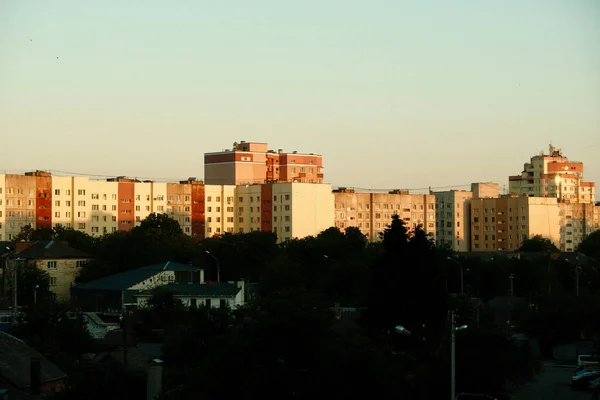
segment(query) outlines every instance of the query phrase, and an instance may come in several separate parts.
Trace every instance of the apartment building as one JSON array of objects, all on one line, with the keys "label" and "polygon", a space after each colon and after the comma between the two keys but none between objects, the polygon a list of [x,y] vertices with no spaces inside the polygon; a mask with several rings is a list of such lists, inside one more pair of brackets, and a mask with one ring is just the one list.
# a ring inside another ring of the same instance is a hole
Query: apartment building
[{"label": "apartment building", "polygon": [[595,203],[595,183],[583,181],[584,163],[577,161],[570,161],[562,154],[562,150],[550,145],[548,154],[541,153],[530,158],[530,162],[526,163],[520,175],[509,176],[509,193],[534,197],[553,197],[562,202],[585,203]]},{"label": "apartment building", "polygon": [[441,247],[446,246],[458,252],[465,252],[470,250],[470,203],[473,197],[474,193],[471,191],[449,190],[451,191],[437,192],[434,193],[436,202],[436,244]]},{"label": "apartment building", "polygon": [[526,238],[540,235],[551,240],[556,246],[560,246],[560,229],[559,206],[556,198],[550,197],[533,197],[513,195],[504,195],[499,198],[472,199],[470,204],[471,210],[471,251],[477,252],[482,251],[516,251]]},{"label": "apartment building", "polygon": [[331,191],[331,186],[327,184],[316,184],[292,182],[286,183],[270,183],[258,185],[248,185],[238,186],[236,190],[236,204],[235,231],[242,233],[256,230],[271,231],[277,234],[278,241],[281,242],[295,238],[314,236],[334,225],[334,196]]},{"label": "apartment building", "polygon": [[560,250],[568,252],[576,250],[578,246],[587,236],[595,231],[600,229],[600,206],[588,203],[576,203],[562,202],[558,204],[559,209],[560,231]]},{"label": "apartment building", "polygon": [[436,244],[439,246],[446,246],[455,251],[461,252],[470,251],[471,245],[471,232],[470,203],[473,198],[495,198],[499,196],[499,184],[490,182],[483,182],[479,183],[472,183],[470,191],[455,190],[434,192],[436,203]]},{"label": "apartment building", "polygon": [[426,233],[435,236],[435,196],[430,194],[411,194],[407,191],[396,190],[385,193],[358,193],[352,188],[340,188],[333,191],[335,203],[335,225],[342,231],[349,227],[356,227],[372,241],[381,240],[380,236],[391,222],[393,215],[397,214],[405,223],[409,230],[413,230],[418,226],[422,226]]},{"label": "apartment building", "polygon": [[205,236],[204,217],[204,186],[202,181],[197,181],[193,178],[177,183],[160,183],[120,177],[103,180],[91,180],[87,177],[75,177],[53,176],[46,172],[37,171],[22,175],[8,174],[0,176],[0,240],[12,240],[20,231],[23,226],[28,225],[38,228],[60,225],[82,231],[95,236],[122,230],[129,230],[138,225],[151,213],[165,213],[178,221],[186,234],[201,239]]},{"label": "apartment building", "polygon": [[323,169],[322,156],[311,153],[307,154],[294,151],[288,154],[279,148],[277,152],[268,149],[268,143],[242,142],[233,144],[232,148],[217,152],[204,153],[204,180],[207,185],[235,185],[258,184],[269,182],[323,183]]},{"label": "apartment building", "polygon": [[221,235],[227,233],[234,233],[235,224],[234,223],[235,211],[236,202],[235,204],[236,189],[236,185],[204,185],[205,233],[205,237],[209,237],[217,235]]}]

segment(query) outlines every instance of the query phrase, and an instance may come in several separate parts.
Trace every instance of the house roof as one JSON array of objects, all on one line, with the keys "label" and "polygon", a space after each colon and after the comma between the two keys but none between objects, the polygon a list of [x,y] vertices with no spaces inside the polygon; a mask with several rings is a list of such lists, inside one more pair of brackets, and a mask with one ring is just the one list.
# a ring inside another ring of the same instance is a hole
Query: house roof
[{"label": "house roof", "polygon": [[100,279],[77,285],[72,289],[77,290],[97,290],[120,291],[126,290],[132,286],[145,280],[163,271],[197,271],[201,269],[195,266],[168,261],[164,263],[154,264],[136,269],[131,270],[108,276]]},{"label": "house roof", "polygon": [[80,258],[92,258],[89,254],[74,248],[68,245],[58,241],[51,240],[49,241],[37,241],[27,248],[18,253],[18,257],[33,259],[57,259]]},{"label": "house roof", "polygon": [[21,340],[4,332],[0,332],[0,375],[18,388],[24,388],[30,386],[30,362],[32,357],[41,360],[41,373],[42,383],[44,383],[66,378],[66,374],[55,365],[44,357],[37,351]]},{"label": "house roof", "polygon": [[[190,284],[182,283],[175,283],[160,286],[151,290],[141,291],[137,293],[137,295],[150,296],[159,290],[167,290],[172,292],[175,297],[180,296],[189,296],[213,298],[224,297],[235,297],[241,289],[237,285],[236,283],[226,283],[204,284],[194,283]],[[135,298],[135,293],[132,294]]]}]

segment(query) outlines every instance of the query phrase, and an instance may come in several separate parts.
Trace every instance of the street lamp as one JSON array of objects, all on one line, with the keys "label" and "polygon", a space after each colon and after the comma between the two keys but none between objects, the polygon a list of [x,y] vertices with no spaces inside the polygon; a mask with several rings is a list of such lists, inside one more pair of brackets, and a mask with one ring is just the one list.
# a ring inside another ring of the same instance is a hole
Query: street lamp
[{"label": "street lamp", "polygon": [[217,282],[221,283],[220,282],[220,266],[219,259],[208,250],[205,250],[205,253],[212,257],[216,262],[217,266]]},{"label": "street lamp", "polygon": [[395,332],[402,335],[410,336],[411,334],[411,332],[407,330],[407,329],[402,326],[399,325],[394,328],[394,330]]},{"label": "street lamp", "polygon": [[447,259],[459,265],[460,269],[461,287],[461,295],[464,294],[464,274],[463,267],[461,263],[455,259],[450,257],[447,257]]},{"label": "street lamp", "polygon": [[324,254],[323,256],[324,258],[337,264],[341,264],[336,259],[332,258],[327,255]]},{"label": "street lamp", "polygon": [[456,314],[452,311],[450,316],[451,322],[451,384],[451,400],[455,400],[456,394],[456,376],[455,378],[456,370],[456,356],[455,352],[456,332],[467,329],[467,325],[456,326]]}]

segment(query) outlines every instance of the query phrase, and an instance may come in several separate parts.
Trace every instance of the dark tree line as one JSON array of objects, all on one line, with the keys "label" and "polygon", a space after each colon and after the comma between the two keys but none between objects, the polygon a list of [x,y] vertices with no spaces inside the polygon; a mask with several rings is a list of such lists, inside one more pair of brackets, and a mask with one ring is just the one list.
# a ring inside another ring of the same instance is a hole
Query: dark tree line
[{"label": "dark tree line", "polygon": [[[136,313],[136,334],[142,339],[155,329],[165,329],[165,399],[212,398],[238,396],[292,398],[326,397],[351,399],[369,392],[377,397],[434,398],[447,395],[449,380],[449,342],[448,311],[455,310],[460,323],[470,327],[457,337],[457,382],[459,390],[496,392],[504,390],[508,383],[519,383],[530,378],[537,365],[528,348],[514,346],[509,335],[517,331],[539,339],[545,352],[555,344],[578,338],[583,334],[593,338],[600,332],[600,277],[598,273],[599,233],[591,234],[578,249],[589,257],[581,265],[553,257],[556,250],[546,238],[534,237],[522,243],[522,253],[539,253],[540,257],[463,257],[445,248],[438,248],[420,227],[410,231],[396,215],[378,243],[370,243],[358,229],[328,229],[316,236],[279,243],[271,232],[228,234],[196,242],[183,233],[177,222],[164,215],[152,215],[129,232],[116,232],[96,239],[69,229],[23,232],[30,238],[43,236],[63,240],[95,257],[95,261],[85,266],[79,279],[83,282],[152,263],[170,260],[203,265],[207,279],[215,280],[217,259],[223,281],[244,279],[259,283],[260,295],[240,309],[183,309],[169,293],[160,293],[147,308]],[[512,309],[509,326],[498,323],[491,305],[498,297],[519,297],[521,305]],[[359,318],[351,321],[336,318],[334,305],[356,308]],[[74,353],[90,347],[84,336],[73,343],[82,343]],[[57,346],[58,338],[45,338],[40,343]],[[412,335],[397,335],[395,327],[402,326]],[[62,336],[78,336],[76,327]],[[574,279],[579,278],[578,297]],[[39,310],[44,315],[52,315],[49,310]],[[81,382],[89,375],[77,375]]]}]

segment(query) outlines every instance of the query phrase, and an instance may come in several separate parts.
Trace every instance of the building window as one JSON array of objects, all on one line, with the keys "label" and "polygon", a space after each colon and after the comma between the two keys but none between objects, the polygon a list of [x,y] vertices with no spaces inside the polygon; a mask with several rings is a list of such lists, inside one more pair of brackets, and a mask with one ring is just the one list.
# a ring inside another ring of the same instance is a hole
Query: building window
[{"label": "building window", "polygon": [[52,286],[58,285],[57,284],[57,277],[49,277],[49,285]]},{"label": "building window", "polygon": [[57,265],[57,262],[55,261],[48,261],[47,264],[47,268],[50,269],[56,269]]},{"label": "building window", "polygon": [[85,260],[79,260],[77,261],[76,262],[76,266],[77,268],[81,268],[88,262]]}]

